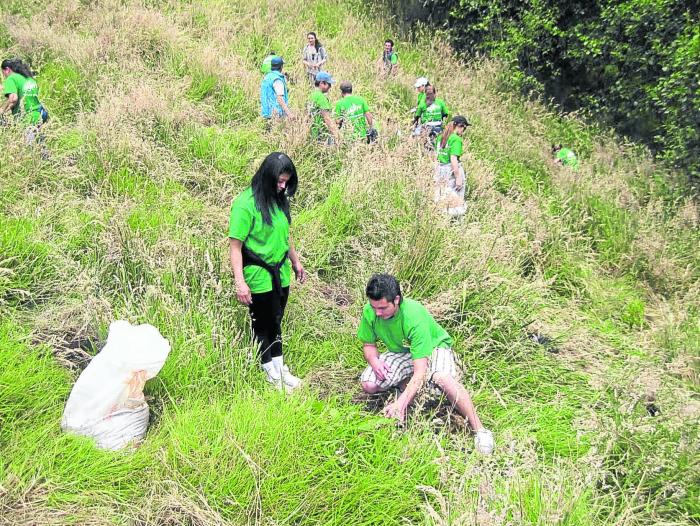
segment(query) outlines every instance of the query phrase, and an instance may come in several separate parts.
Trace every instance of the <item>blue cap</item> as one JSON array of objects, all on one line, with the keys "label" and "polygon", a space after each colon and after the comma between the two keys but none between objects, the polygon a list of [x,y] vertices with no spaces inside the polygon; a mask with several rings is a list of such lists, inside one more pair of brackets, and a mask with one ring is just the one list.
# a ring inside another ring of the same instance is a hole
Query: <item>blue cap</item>
[{"label": "blue cap", "polygon": [[270,62],[272,67],[279,67],[283,65],[284,63],[282,57],[278,56],[273,56]]},{"label": "blue cap", "polygon": [[329,73],[322,71],[316,74],[315,78],[316,82],[326,82],[329,84],[334,84],[335,81],[333,79]]}]

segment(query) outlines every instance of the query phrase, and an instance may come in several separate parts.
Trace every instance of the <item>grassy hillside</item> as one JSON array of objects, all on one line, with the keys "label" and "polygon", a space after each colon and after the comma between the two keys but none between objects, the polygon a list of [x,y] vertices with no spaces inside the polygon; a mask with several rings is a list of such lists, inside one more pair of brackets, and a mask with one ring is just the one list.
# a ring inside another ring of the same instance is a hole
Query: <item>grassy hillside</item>
[{"label": "grassy hillside", "polygon": [[[0,524],[496,525],[693,524],[700,522],[698,352],[700,345],[700,265],[697,205],[635,146],[498,91],[498,64],[459,64],[439,39],[428,35],[397,44],[403,70],[394,81],[378,81],[374,64],[384,38],[393,33],[384,16],[347,1],[234,2],[9,0],[2,3],[1,56],[20,55],[32,63],[52,119],[46,130],[50,160],[23,146],[20,129],[0,129],[0,491]],[[483,422],[496,433],[496,453],[488,459],[477,455],[459,417],[440,411],[414,412],[404,430],[367,409],[356,382],[364,360],[354,333],[368,275],[382,269],[399,275],[407,295],[425,302],[453,337]],[[245,309],[237,304],[228,264],[227,222],[231,199],[247,185],[257,164],[273,149],[288,152],[300,171],[300,188],[293,206],[293,233],[311,280],[303,286],[294,285],[285,325],[286,355],[310,387],[288,398],[268,389],[255,365]],[[174,349],[159,377],[147,384],[152,416],[146,443],[134,454],[97,451],[88,440],[62,434],[57,425],[78,369],[105,339],[109,321],[121,318],[156,325]],[[297,58],[307,30],[316,30],[330,53],[329,69],[337,79],[351,79],[380,120],[381,144],[330,149],[308,144],[305,125],[297,123],[266,133],[258,117],[259,61],[272,48],[290,61],[292,107],[302,112],[308,91]],[[407,113],[414,99],[412,79],[427,73],[451,107],[472,120],[464,162],[468,175],[468,212],[462,222],[450,222],[432,207],[431,160],[407,138]],[[576,173],[550,163],[549,145],[556,140],[577,150],[583,167]]]}]

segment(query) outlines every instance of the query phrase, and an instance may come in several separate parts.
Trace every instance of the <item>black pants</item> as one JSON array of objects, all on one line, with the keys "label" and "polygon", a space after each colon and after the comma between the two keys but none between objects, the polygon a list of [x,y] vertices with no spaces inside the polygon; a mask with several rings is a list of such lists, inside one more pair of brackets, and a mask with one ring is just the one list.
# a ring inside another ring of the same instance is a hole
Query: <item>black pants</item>
[{"label": "black pants", "polygon": [[274,291],[264,293],[252,294],[252,303],[249,307],[253,332],[256,342],[259,346],[259,356],[262,363],[270,362],[274,356],[283,356],[282,343],[281,324],[289,293],[289,286],[281,288],[281,296]]}]

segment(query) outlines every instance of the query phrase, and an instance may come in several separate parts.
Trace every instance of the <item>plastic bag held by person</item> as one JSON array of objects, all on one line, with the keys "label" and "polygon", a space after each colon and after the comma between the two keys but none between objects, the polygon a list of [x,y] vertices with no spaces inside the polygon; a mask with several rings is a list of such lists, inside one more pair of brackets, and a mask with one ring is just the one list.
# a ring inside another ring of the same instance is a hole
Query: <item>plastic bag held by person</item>
[{"label": "plastic bag held by person", "polygon": [[156,376],[162,367],[170,351],[170,344],[155,327],[147,324],[134,326],[125,321],[111,322],[106,345],[91,361],[87,368],[81,373],[66,403],[61,426],[66,431],[94,438],[99,447],[114,450],[138,443],[146,433],[149,417],[149,410],[143,394],[145,381]]}]

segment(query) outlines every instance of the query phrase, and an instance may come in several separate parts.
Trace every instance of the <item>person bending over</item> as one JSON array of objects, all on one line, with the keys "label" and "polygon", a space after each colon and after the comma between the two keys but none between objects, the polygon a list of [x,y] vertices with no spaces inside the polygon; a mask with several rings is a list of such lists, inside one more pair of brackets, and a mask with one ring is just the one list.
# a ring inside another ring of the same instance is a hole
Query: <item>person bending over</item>
[{"label": "person bending over", "polygon": [[375,141],[377,137],[377,133],[373,126],[373,117],[366,101],[363,97],[357,95],[353,95],[353,88],[351,82],[345,81],[340,83],[341,99],[335,104],[335,118],[339,129],[344,129],[349,129],[349,134],[353,139],[360,140],[364,140],[368,143]]},{"label": "person bending over", "polygon": [[[434,319],[425,307],[416,301],[402,297],[399,283],[394,276],[387,274],[375,274],[370,279],[366,287],[368,302],[363,309],[357,336],[363,344],[364,357],[369,364],[360,377],[363,390],[367,393],[373,394],[405,383],[405,388],[395,401],[387,405],[383,411],[386,416],[404,422],[407,408],[421,389],[425,387],[436,393],[443,393],[460,414],[465,417],[476,434],[475,445],[481,453],[490,454],[494,447],[493,434],[482,425],[469,394],[460,382],[460,373],[451,347],[452,341],[449,335]],[[380,340],[388,350],[380,355],[377,347]]]}]

